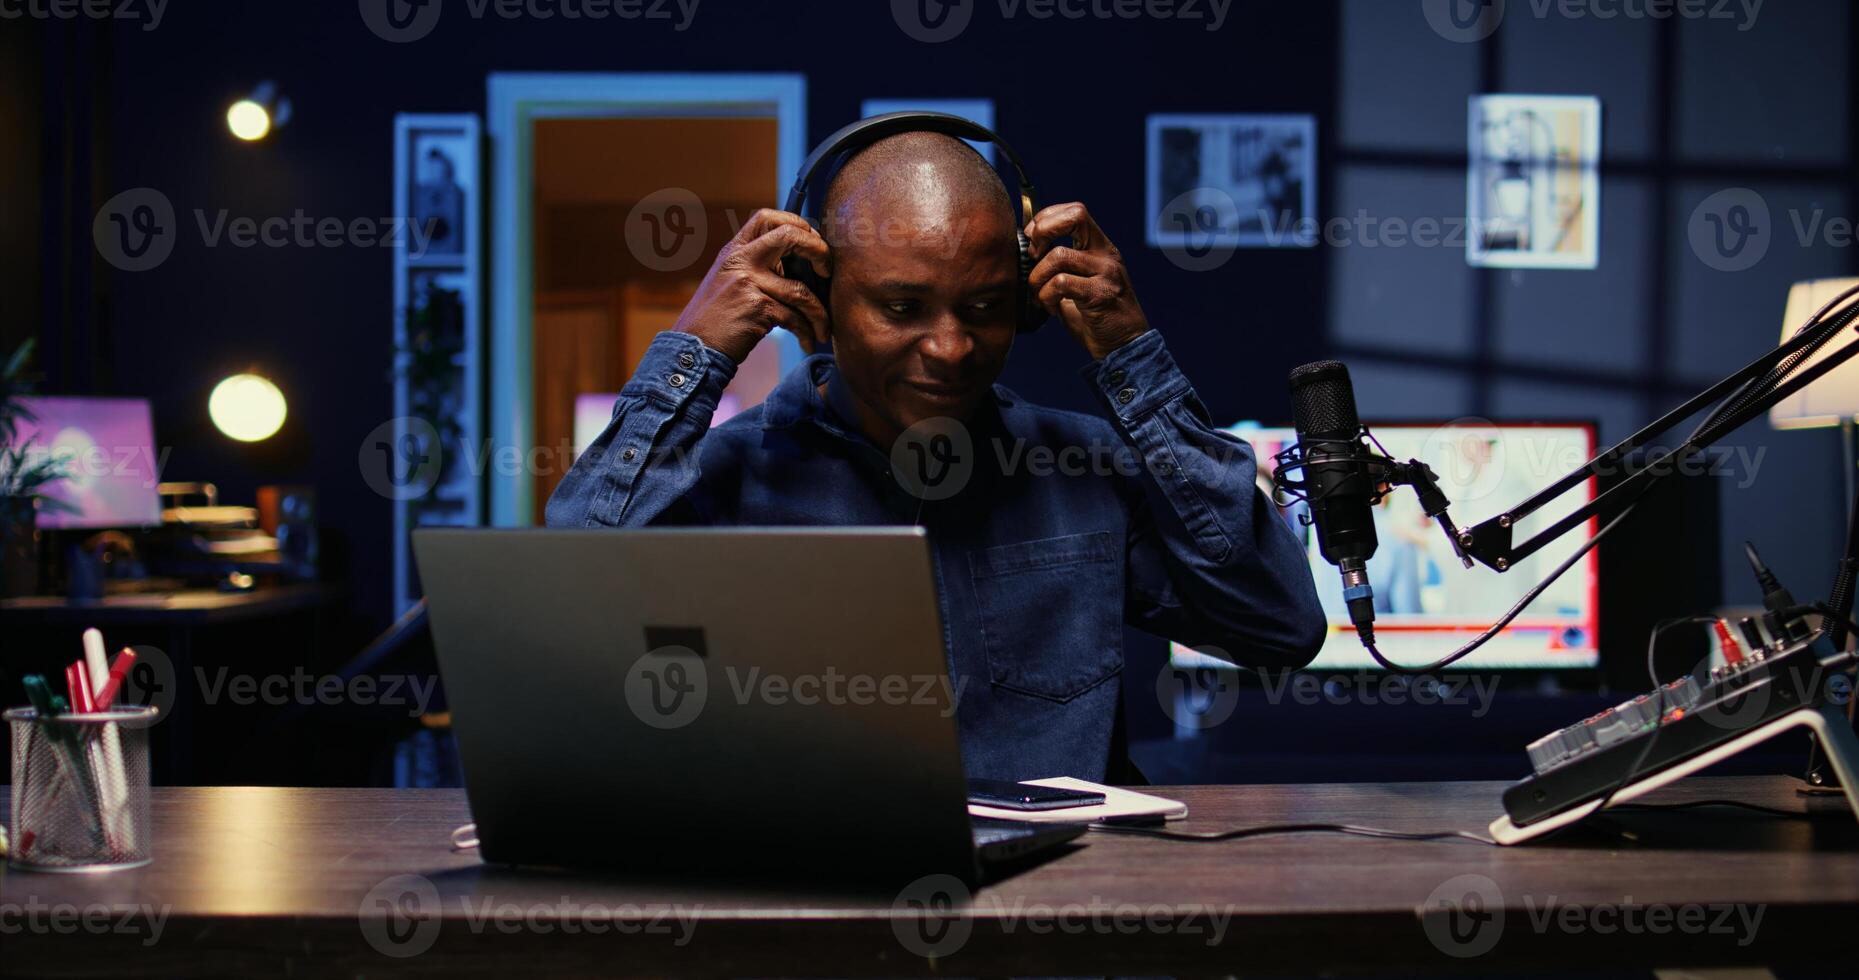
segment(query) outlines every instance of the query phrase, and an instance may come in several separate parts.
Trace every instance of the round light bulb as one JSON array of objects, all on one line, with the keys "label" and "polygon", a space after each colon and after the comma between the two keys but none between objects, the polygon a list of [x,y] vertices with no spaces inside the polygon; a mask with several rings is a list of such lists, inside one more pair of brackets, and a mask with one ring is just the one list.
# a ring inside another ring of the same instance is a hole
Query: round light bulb
[{"label": "round light bulb", "polygon": [[226,118],[230,130],[237,138],[247,141],[256,141],[267,135],[271,128],[271,117],[269,111],[262,105],[249,99],[243,99],[233,104],[227,111]]},{"label": "round light bulb", "polygon": [[287,412],[286,401],[280,390],[269,380],[255,374],[238,374],[223,379],[211,392],[208,405],[209,415],[216,427],[230,438],[245,442],[261,441],[275,434],[284,423]]}]

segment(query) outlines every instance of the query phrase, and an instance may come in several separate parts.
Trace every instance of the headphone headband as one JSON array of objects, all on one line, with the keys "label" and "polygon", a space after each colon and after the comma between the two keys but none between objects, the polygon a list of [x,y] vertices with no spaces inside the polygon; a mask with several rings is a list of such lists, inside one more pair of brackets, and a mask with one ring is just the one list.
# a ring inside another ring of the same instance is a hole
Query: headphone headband
[{"label": "headphone headband", "polygon": [[861,149],[887,137],[907,132],[932,132],[972,141],[989,143],[1001,150],[1014,172],[1018,183],[1020,200],[1020,222],[1023,226],[1032,217],[1035,191],[1016,152],[993,131],[970,120],[951,114],[927,111],[900,111],[871,117],[853,122],[834,133],[812,151],[803,164],[782,210],[801,215],[812,177],[822,163],[854,150]]},{"label": "headphone headband", "polygon": [[[989,143],[999,148],[1015,172],[1019,191],[1019,227],[1016,231],[1020,302],[1018,328],[1021,333],[1038,329],[1050,316],[1031,294],[1026,280],[1034,267],[1034,256],[1024,229],[1035,213],[1035,191],[1017,154],[996,133],[974,122],[951,114],[925,111],[907,111],[884,114],[860,120],[837,131],[807,156],[782,210],[806,217],[802,210],[811,180],[820,166],[890,136],[907,132],[932,132],[967,140]],[[808,262],[791,255],[782,259],[783,275],[808,286],[824,304],[828,302],[828,285],[814,274]],[[807,218],[817,229],[820,223]]]}]

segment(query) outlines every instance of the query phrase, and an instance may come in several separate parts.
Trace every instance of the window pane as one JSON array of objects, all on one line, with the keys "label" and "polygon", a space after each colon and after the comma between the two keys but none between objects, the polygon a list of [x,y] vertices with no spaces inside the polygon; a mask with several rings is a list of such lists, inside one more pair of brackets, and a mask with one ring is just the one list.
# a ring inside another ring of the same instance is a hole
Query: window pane
[{"label": "window pane", "polygon": [[1377,421],[1449,420],[1469,415],[1472,403],[1471,385],[1464,371],[1390,364],[1367,357],[1347,358],[1360,416],[1372,424]]},{"label": "window pane", "polygon": [[[1462,169],[1408,171],[1360,166],[1340,168],[1334,215],[1324,228],[1324,246],[1332,260],[1330,333],[1339,344],[1461,355],[1472,351],[1471,319],[1468,313],[1472,270],[1465,263],[1462,218],[1465,208],[1465,177]],[[1423,237],[1417,219],[1431,221],[1435,235]],[[1405,223],[1397,236],[1391,218]]]},{"label": "window pane", "polygon": [[1847,274],[1851,265],[1853,228],[1849,195],[1837,186],[1753,184],[1749,190],[1726,189],[1719,183],[1685,182],[1673,191],[1670,256],[1674,349],[1670,355],[1678,376],[1706,383],[1731,373],[1780,341],[1788,290],[1796,281]]},{"label": "window pane", "polygon": [[1534,16],[1534,6],[1512,3],[1497,38],[1501,46],[1500,91],[1516,93],[1560,93],[1598,96],[1602,100],[1603,152],[1608,161],[1648,159],[1656,152],[1656,106],[1663,94],[1656,73],[1656,22],[1649,20],[1599,20],[1592,17]]},{"label": "window pane", "polygon": [[[1846,147],[1851,3],[1836,2],[1780,3],[1764,3],[1752,29],[1739,32],[1737,21],[1704,19],[1680,21],[1678,50],[1679,158],[1685,162],[1839,163]],[[1740,3],[1726,6],[1742,18]]]},{"label": "window pane", "polygon": [[[1599,423],[1601,445],[1609,445],[1631,434],[1652,420],[1643,404],[1644,400],[1637,392],[1625,387],[1615,388],[1575,384],[1559,384],[1533,380],[1499,379],[1492,392],[1492,414],[1495,421],[1593,421]],[[1543,473],[1538,485],[1545,485],[1564,473]]]},{"label": "window pane", "polygon": [[1491,276],[1497,323],[1497,354],[1505,362],[1603,369],[1612,372],[1639,371],[1645,366],[1645,320],[1657,263],[1648,248],[1652,198],[1646,182],[1640,180],[1604,179],[1601,197],[1600,266],[1592,271],[1532,270],[1495,271]]},{"label": "window pane", "polygon": [[1349,149],[1394,149],[1464,155],[1467,97],[1476,90],[1480,58],[1479,44],[1449,42],[1431,29],[1419,3],[1392,3],[1387,0],[1346,0],[1342,12],[1342,46],[1338,62],[1340,97],[1338,142]]}]

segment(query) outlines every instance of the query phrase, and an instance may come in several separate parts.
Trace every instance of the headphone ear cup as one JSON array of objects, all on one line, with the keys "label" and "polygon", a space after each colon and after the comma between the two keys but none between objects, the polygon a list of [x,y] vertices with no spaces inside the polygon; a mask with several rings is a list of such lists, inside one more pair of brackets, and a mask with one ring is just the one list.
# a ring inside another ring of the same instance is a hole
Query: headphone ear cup
[{"label": "headphone ear cup", "polygon": [[[828,310],[830,319],[830,280],[822,278],[815,273],[812,264],[804,258],[790,255],[782,258],[782,275],[786,278],[796,281],[807,287],[818,299],[822,306]],[[812,218],[807,218],[809,225],[819,232],[819,225]]]},{"label": "headphone ear cup", "polygon": [[823,305],[827,302],[827,281],[820,278],[813,270],[811,263],[804,259],[791,255],[782,258],[782,275],[786,278],[796,281],[804,285],[818,297]]},{"label": "headphone ear cup", "polygon": [[1038,330],[1051,316],[1039,303],[1030,286],[1030,275],[1035,265],[1032,247],[1024,231],[1017,230],[1019,277],[1022,300],[1019,328],[1020,332],[1027,333]]}]

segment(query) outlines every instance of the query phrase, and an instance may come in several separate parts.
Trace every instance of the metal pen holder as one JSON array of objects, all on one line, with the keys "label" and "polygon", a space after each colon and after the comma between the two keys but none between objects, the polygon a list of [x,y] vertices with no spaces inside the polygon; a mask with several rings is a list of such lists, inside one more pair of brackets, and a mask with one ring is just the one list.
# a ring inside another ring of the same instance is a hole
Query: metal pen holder
[{"label": "metal pen holder", "polygon": [[133,707],[41,719],[33,708],[14,708],[3,713],[10,727],[12,750],[9,866],[22,870],[71,873],[101,872],[146,866],[153,859],[148,730],[158,715],[155,707]]}]

